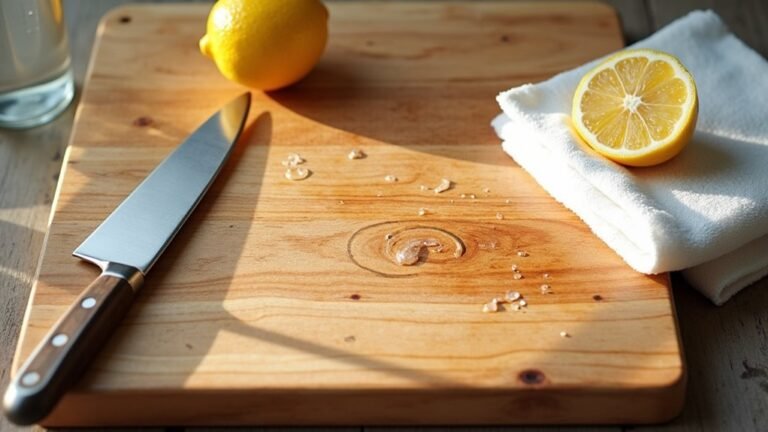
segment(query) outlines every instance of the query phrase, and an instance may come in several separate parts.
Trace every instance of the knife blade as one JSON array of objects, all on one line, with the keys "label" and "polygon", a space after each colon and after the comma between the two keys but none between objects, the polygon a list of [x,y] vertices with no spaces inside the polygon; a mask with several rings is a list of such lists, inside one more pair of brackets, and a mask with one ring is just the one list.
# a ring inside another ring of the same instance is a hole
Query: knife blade
[{"label": "knife blade", "polygon": [[75,256],[98,265],[102,272],[80,295],[39,344],[17,372],[5,392],[3,403],[6,415],[12,422],[23,425],[35,423],[47,416],[67,390],[79,377],[124,316],[144,281],[144,277],[172,240],[207,191],[226,161],[245,124],[250,106],[250,93],[245,93],[227,104],[207,120],[154,169],[133,191],[85,240],[74,252]]}]

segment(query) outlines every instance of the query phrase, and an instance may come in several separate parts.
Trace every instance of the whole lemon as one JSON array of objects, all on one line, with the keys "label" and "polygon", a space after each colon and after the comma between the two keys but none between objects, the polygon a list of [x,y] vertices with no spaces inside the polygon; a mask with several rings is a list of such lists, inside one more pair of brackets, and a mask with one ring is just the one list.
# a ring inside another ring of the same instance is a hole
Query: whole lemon
[{"label": "whole lemon", "polygon": [[249,87],[264,90],[273,90],[287,86],[299,80],[309,73],[324,51],[327,39],[328,11],[320,0],[219,0],[213,7],[207,20],[207,32],[199,42],[201,52],[212,59],[219,70],[226,78]]}]

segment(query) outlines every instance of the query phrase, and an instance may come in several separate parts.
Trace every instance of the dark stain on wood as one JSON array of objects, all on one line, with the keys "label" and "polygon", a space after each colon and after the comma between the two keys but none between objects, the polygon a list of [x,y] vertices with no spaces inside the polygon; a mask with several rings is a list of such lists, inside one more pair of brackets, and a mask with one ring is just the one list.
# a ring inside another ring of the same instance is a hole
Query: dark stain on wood
[{"label": "dark stain on wood", "polygon": [[132,124],[137,127],[144,127],[151,126],[153,123],[154,125],[154,121],[151,117],[147,116],[142,116],[135,119]]}]

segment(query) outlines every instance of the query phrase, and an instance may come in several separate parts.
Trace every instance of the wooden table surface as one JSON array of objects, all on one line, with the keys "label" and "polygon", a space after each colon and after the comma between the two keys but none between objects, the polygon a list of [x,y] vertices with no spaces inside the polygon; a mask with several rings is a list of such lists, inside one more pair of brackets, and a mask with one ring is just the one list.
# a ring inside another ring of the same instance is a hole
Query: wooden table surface
[{"label": "wooden table surface", "polygon": [[[765,430],[768,422],[768,280],[760,281],[718,309],[686,285],[677,275],[673,275],[674,292],[689,373],[687,401],[682,415],[669,424],[654,426],[632,426],[560,428],[502,428],[523,431],[546,430],[580,431],[595,430],[615,432],[624,430],[651,431],[740,431]],[[4,389],[9,379],[11,361],[42,245],[62,157],[70,133],[76,102],[65,113],[50,124],[27,131],[0,131],[0,389]],[[765,57],[768,52],[768,3],[763,0],[728,1],[724,0],[680,0],[673,2],[662,0],[611,0],[621,19],[628,43],[641,39],[678,17],[694,9],[714,9],[740,38]],[[117,5],[138,0],[108,0],[98,1],[63,0],[71,45],[74,71],[79,93],[83,83],[97,23],[104,13]],[[17,428],[0,417],[0,431],[40,430],[40,428]],[[399,432],[411,431],[417,428],[359,428],[344,429],[395,429]],[[453,428],[463,432],[487,430],[492,428]],[[200,428],[193,431],[212,431],[218,429]],[[183,428],[167,428],[178,432]],[[156,431],[164,429],[141,429]]]}]

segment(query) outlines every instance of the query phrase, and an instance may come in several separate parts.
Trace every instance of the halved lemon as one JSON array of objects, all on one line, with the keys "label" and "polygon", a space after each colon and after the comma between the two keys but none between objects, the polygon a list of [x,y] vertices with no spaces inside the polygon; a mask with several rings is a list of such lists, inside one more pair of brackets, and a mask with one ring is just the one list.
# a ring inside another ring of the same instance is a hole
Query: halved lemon
[{"label": "halved lemon", "polygon": [[583,77],[574,94],[572,110],[572,120],[575,129],[584,141],[598,153],[621,164],[632,166],[650,166],[665,162],[680,152],[690,140],[694,130],[698,113],[698,97],[693,77],[676,57],[663,52],[647,49],[623,50],[610,57],[591,70]]}]

